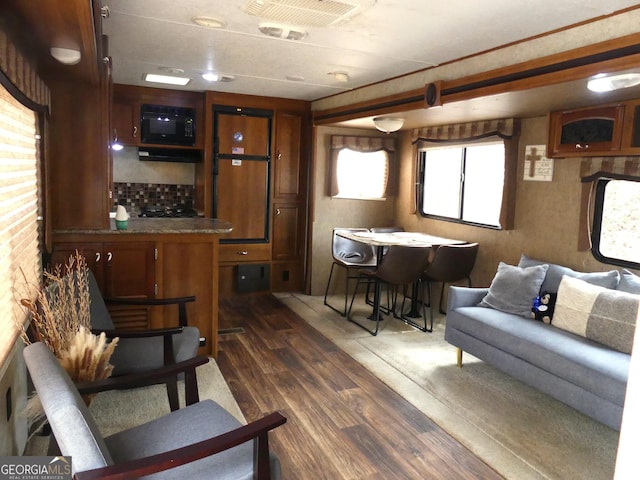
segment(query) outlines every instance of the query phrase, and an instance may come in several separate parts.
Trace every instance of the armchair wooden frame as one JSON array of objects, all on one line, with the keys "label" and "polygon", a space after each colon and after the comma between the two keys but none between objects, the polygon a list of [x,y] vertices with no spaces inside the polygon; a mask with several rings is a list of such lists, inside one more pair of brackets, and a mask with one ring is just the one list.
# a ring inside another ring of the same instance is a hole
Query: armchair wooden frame
[{"label": "armchair wooden frame", "polygon": [[[139,299],[116,297],[102,297],[106,304],[150,306],[155,306],[178,305],[178,326],[174,327],[157,329],[133,330],[124,330],[112,329],[108,330],[92,328],[92,333],[96,334],[105,333],[106,337],[110,339],[118,337],[122,339],[127,338],[147,338],[163,336],[163,353],[164,365],[170,365],[175,363],[175,357],[172,336],[176,334],[182,333],[183,329],[188,325],[186,305],[191,302],[195,302],[196,296],[186,296],[184,297],[178,297],[155,299]],[[179,409],[179,403],[177,383],[177,375],[167,377],[160,383],[165,383],[167,390],[168,400],[172,411]]]},{"label": "armchair wooden frame", "polygon": [[[240,445],[253,440],[253,478],[257,480],[271,480],[271,463],[268,436],[270,431],[286,423],[287,419],[280,412],[274,412],[255,421],[202,441],[156,454],[103,467],[74,473],[74,480],[109,479],[132,479],[164,471],[193,462]],[[151,371],[109,378],[92,382],[82,382],[75,385],[80,395],[93,394],[110,390],[145,386],[164,382],[167,378],[174,378],[179,374],[184,374],[185,396],[187,406],[197,404],[199,400],[196,367],[207,363],[209,359],[202,355]],[[44,345],[39,342],[26,348],[36,348],[32,357],[41,356],[39,361],[30,362],[25,349],[25,357],[36,388],[50,388],[51,374],[47,372],[38,372],[43,353],[55,363],[55,358]],[[81,411],[76,410],[78,415],[89,414]],[[57,371],[63,370],[59,366],[53,369]],[[48,404],[43,403],[46,413]],[[55,375],[53,381],[57,383]]]}]

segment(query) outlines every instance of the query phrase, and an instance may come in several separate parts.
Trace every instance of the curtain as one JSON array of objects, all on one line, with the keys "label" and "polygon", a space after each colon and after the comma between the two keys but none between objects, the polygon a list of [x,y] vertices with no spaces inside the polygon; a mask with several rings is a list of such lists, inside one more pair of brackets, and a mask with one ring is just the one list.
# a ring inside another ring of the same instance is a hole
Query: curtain
[{"label": "curtain", "polygon": [[598,157],[584,158],[581,163],[580,168],[580,173],[582,184],[580,207],[580,218],[578,242],[578,250],[583,251],[590,250],[591,246],[591,221],[593,217],[593,205],[592,200],[598,180],[601,176],[606,176],[606,174],[623,175],[636,177],[640,177],[640,157],[636,156],[621,156],[619,157]]},{"label": "curtain", "polygon": [[395,155],[396,149],[396,138],[388,137],[345,136],[341,135],[332,135],[331,140],[330,157],[331,155],[329,196],[334,196],[338,194],[337,170],[337,160],[338,154],[342,149],[347,148],[354,151],[367,153],[383,150],[387,153],[389,166],[387,180],[387,186],[385,192],[385,197],[397,194],[397,168]]},{"label": "curtain", "polygon": [[517,176],[518,146],[518,140],[520,132],[520,123],[518,119],[512,118],[491,120],[425,127],[412,130],[412,138],[414,161],[414,166],[412,183],[414,203],[413,208],[413,213],[417,213],[419,197],[418,187],[419,173],[418,150],[424,148],[438,144],[449,143],[454,144],[494,138],[503,140],[505,148],[505,172],[500,219],[501,229],[508,230],[514,228],[515,211],[515,199]]}]

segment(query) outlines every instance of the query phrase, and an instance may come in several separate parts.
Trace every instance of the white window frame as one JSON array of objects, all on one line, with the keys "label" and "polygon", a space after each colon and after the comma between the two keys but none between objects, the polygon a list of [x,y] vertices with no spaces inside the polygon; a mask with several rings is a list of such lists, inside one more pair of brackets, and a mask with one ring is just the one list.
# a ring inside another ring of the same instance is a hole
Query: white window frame
[{"label": "white window frame", "polygon": [[[502,229],[501,220],[501,212],[505,190],[507,153],[504,141],[493,139],[476,142],[452,143],[423,148],[418,151],[419,170],[418,183],[419,194],[418,207],[421,216],[495,229]],[[478,147],[494,150],[497,145],[501,147],[502,155],[499,164],[495,161],[487,173],[478,168],[471,179],[474,163],[477,167],[477,162],[470,163],[467,157],[469,153],[479,153]],[[439,160],[434,155],[433,166],[439,161],[450,163],[452,168],[441,172],[445,177],[429,178],[429,152],[442,153]],[[490,201],[493,209],[488,216],[483,212],[469,214],[464,208],[477,205],[479,199],[485,202]],[[431,208],[425,208],[425,201],[445,198],[447,203],[440,201]],[[482,188],[481,182],[494,182],[487,188]],[[429,193],[434,193],[430,198]]]}]

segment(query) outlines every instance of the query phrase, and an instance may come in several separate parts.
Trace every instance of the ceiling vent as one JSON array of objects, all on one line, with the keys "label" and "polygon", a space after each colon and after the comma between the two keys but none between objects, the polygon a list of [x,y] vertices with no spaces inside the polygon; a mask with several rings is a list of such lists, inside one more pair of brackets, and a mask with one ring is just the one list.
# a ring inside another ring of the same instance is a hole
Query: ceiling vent
[{"label": "ceiling vent", "polygon": [[325,0],[321,1],[315,0],[250,0],[245,8],[246,13],[257,17],[287,24],[304,25],[321,27],[338,25],[375,4],[377,0]]}]

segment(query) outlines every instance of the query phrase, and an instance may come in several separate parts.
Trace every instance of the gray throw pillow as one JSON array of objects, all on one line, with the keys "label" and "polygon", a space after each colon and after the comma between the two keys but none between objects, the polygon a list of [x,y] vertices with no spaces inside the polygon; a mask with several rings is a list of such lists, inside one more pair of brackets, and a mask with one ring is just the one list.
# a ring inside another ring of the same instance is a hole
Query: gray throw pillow
[{"label": "gray throw pillow", "polygon": [[619,284],[616,289],[619,291],[625,292],[633,294],[640,295],[640,277],[625,269],[622,273]]},{"label": "gray throw pillow", "polygon": [[537,265],[525,268],[510,265],[500,262],[495,276],[492,281],[487,294],[478,306],[488,307],[525,317],[530,318],[533,301],[538,294],[549,265]]},{"label": "gray throw pillow", "polygon": [[526,255],[522,253],[518,266],[523,268],[536,265],[547,264],[549,265],[545,278],[541,286],[541,292],[546,292],[557,293],[563,274],[573,278],[577,278],[593,285],[599,286],[610,289],[615,289],[620,281],[620,273],[616,270],[605,272],[579,272],[567,267],[530,258]]}]

